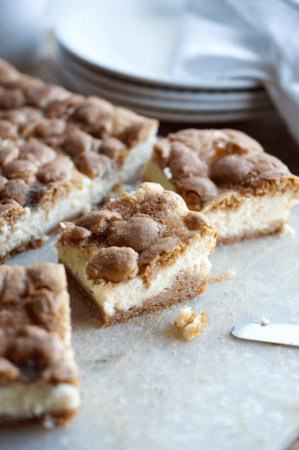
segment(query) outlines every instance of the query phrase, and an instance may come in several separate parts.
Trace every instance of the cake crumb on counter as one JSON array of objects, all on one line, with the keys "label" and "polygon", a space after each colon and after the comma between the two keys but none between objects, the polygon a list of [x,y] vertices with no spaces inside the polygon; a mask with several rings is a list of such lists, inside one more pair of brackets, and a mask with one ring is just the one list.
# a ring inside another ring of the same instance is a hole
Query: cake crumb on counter
[{"label": "cake crumb on counter", "polygon": [[270,324],[270,320],[263,317],[262,317],[261,321],[261,325],[269,325]]},{"label": "cake crumb on counter", "polygon": [[193,322],[193,321],[196,317],[196,313],[192,311],[190,307],[185,306],[180,309],[177,317],[175,320],[174,325],[179,329],[183,329],[189,324]]},{"label": "cake crumb on counter", "polygon": [[181,308],[177,317],[175,320],[174,324],[178,329],[182,329],[184,337],[188,340],[191,340],[200,335],[201,333],[206,327],[210,321],[209,314],[202,311],[197,316],[195,312],[192,312],[190,307],[185,306]]},{"label": "cake crumb on counter", "polygon": [[284,224],[282,228],[280,233],[279,234],[280,237],[292,237],[294,236],[296,232],[295,231],[288,223]]},{"label": "cake crumb on counter", "polygon": [[232,270],[225,272],[225,273],[218,277],[212,278],[214,277],[210,277],[209,280],[210,283],[220,282],[224,280],[227,280],[232,278],[237,274],[233,271]]}]

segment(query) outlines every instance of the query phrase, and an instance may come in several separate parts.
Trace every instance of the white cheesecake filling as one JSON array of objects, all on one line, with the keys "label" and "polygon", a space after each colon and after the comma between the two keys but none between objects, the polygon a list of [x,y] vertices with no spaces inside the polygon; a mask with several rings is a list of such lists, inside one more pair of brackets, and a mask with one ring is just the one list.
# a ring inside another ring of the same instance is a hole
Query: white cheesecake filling
[{"label": "white cheesecake filling", "polygon": [[[213,225],[217,228],[218,238],[229,238],[241,235],[247,232],[253,232],[267,229],[273,222],[280,221],[286,222],[291,208],[297,204],[296,200],[292,199],[293,195],[290,191],[283,194],[277,191],[277,193],[267,194],[259,196],[246,197],[233,208],[220,207],[215,212],[214,207],[210,212],[208,204],[200,211],[210,219]],[[151,158],[145,165],[143,171],[143,176],[153,182],[159,183],[166,189],[175,191],[175,187],[168,179],[165,173]]]},{"label": "white cheesecake filling", "polygon": [[69,218],[81,212],[83,207],[88,203],[88,184],[84,183],[81,189],[74,189],[68,196],[57,202],[52,208],[48,209],[39,208],[31,211],[29,208],[25,208],[24,214],[20,217],[18,221],[11,225],[6,225],[0,228],[0,256],[2,257],[9,253],[14,249],[33,240],[42,239],[48,231],[57,226],[63,218]]},{"label": "white cheesecake filling", "polygon": [[26,244],[33,240],[42,239],[46,233],[57,226],[60,222],[69,218],[74,217],[82,212],[89,212],[90,208],[90,204],[94,204],[98,203],[107,196],[115,184],[126,181],[133,177],[138,171],[142,165],[149,157],[151,153],[153,144],[157,138],[153,133],[149,138],[132,149],[129,154],[124,163],[120,168],[110,167],[101,174],[95,180],[90,180],[88,177],[82,176],[82,184],[79,188],[75,188],[68,196],[57,202],[52,208],[47,209],[39,208],[33,211],[26,207],[24,213],[17,222],[10,226],[6,224],[0,228],[0,257],[3,257],[19,246]]},{"label": "white cheesecake filling", "polygon": [[66,383],[62,383],[54,386],[44,381],[40,381],[30,384],[15,384],[11,386],[4,387],[0,387],[0,416],[5,414],[19,416],[28,413],[39,415],[45,412],[76,409],[79,407],[80,401],[80,396],[78,388],[72,385]]},{"label": "white cheesecake filling", "polygon": [[82,249],[75,248],[64,246],[57,244],[58,258],[64,262],[81,281],[85,287],[93,293],[94,300],[102,306],[107,315],[114,315],[116,309],[120,311],[126,311],[135,306],[141,306],[148,299],[161,293],[170,287],[176,281],[177,275],[181,272],[185,272],[194,276],[201,275],[203,279],[208,275],[212,265],[208,259],[208,255],[214,243],[214,238],[209,236],[190,245],[179,255],[174,263],[161,269],[150,283],[149,287],[145,286],[141,277],[136,277],[124,282],[116,284],[108,283],[94,284],[93,280],[88,280],[85,272],[86,264],[92,257]]},{"label": "white cheesecake filling", "polygon": [[260,196],[244,197],[242,202],[236,207],[232,209],[219,209],[216,211],[206,211],[203,208],[202,212],[211,220],[212,224],[216,226],[219,238],[228,238],[241,235],[247,232],[252,232],[265,230],[270,227],[273,222],[280,221],[286,222],[289,216],[290,208],[297,204],[297,200],[292,199],[292,193],[287,192],[283,194],[279,193]]}]

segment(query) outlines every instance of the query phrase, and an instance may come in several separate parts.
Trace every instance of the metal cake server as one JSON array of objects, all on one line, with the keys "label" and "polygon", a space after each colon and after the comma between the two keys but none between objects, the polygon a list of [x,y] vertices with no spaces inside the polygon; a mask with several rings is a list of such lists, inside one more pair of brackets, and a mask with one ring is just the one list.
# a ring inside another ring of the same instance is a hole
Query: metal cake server
[{"label": "metal cake server", "polygon": [[264,325],[260,323],[243,323],[232,328],[231,333],[236,337],[242,339],[266,342],[286,345],[299,346],[299,324],[287,324],[271,323],[267,325]]}]

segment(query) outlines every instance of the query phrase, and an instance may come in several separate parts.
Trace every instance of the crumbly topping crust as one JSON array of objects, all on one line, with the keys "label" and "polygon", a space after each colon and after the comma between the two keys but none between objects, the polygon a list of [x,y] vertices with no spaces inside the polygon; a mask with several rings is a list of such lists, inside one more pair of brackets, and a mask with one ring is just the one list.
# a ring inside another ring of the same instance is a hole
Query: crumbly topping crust
[{"label": "crumbly topping crust", "polygon": [[107,282],[118,283],[129,279],[136,275],[144,278],[145,284],[163,264],[169,264],[176,259],[177,255],[189,245],[209,234],[212,239],[216,239],[216,231],[207,218],[200,213],[189,211],[181,197],[173,192],[165,191],[160,185],[152,183],[143,183],[131,194],[125,193],[111,202],[100,211],[91,212],[79,219],[76,224],[68,223],[63,223],[64,231],[58,238],[58,245],[64,245],[82,248],[93,255],[86,269],[87,276],[96,283]]},{"label": "crumbly topping crust", "polygon": [[260,195],[272,189],[277,189],[277,183],[280,179],[293,190],[296,196],[299,192],[299,178],[292,175],[288,169],[281,161],[265,152],[259,143],[242,132],[228,129],[218,130],[204,130],[188,129],[171,134],[157,142],[154,147],[154,160],[163,171],[167,170],[169,181],[175,186],[176,190],[184,199],[191,210],[201,210],[205,205],[220,201],[223,196],[228,197],[234,192],[241,195]]},{"label": "crumbly topping crust", "polygon": [[[47,205],[50,197],[54,200],[64,196],[80,179],[81,174],[93,179],[107,167],[113,164],[122,164],[132,148],[146,139],[157,125],[157,121],[144,118],[124,108],[115,107],[107,101],[94,97],[85,98],[80,95],[74,94],[59,86],[51,85],[29,76],[20,74],[16,69],[0,59],[0,204],[5,205],[13,200],[23,206],[34,208]],[[53,193],[53,182],[55,182],[55,197]],[[5,183],[10,184],[3,190]],[[1,215],[0,220],[6,220]],[[38,195],[32,194],[38,191]]]},{"label": "crumbly topping crust", "polygon": [[64,342],[69,328],[67,315],[68,297],[64,267],[61,265],[49,263],[38,263],[27,267],[19,266],[0,266],[0,385],[5,385],[14,382],[30,383],[42,378],[51,383],[65,382],[76,383],[78,376],[77,370],[69,354],[69,349]]}]

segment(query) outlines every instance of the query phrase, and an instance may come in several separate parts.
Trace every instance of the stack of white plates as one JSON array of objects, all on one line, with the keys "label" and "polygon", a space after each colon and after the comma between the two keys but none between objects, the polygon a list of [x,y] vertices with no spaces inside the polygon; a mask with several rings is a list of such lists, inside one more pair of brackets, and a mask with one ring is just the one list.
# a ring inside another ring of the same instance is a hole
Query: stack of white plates
[{"label": "stack of white plates", "polygon": [[189,122],[224,122],[258,117],[274,109],[264,89],[254,80],[245,78],[232,80],[210,81],[197,85],[173,76],[171,72],[171,62],[179,36],[179,24],[177,16],[163,17],[152,8],[152,0],[127,0],[123,2],[116,0],[86,0],[77,4],[65,14],[61,14],[61,18],[56,27],[57,49],[56,60],[70,89],[85,95],[97,95],[119,105],[132,109],[140,114],[166,121]]}]

